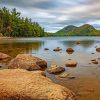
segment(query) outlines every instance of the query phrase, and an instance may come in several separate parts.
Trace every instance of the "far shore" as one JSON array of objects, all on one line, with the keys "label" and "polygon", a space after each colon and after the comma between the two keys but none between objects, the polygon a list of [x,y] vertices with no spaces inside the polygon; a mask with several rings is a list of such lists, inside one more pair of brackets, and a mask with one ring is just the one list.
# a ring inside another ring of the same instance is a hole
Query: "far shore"
[{"label": "far shore", "polygon": [[15,38],[13,37],[0,37],[0,39],[12,38]]}]

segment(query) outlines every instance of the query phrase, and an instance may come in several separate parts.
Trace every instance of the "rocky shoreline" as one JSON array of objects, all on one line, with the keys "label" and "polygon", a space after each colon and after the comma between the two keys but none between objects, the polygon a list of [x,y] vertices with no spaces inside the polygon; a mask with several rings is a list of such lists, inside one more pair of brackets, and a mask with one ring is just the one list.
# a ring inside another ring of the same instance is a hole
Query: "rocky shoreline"
[{"label": "rocky shoreline", "polygon": [[[6,69],[0,70],[0,100],[34,100],[75,100],[75,94],[70,90],[60,85],[54,83],[48,78],[46,76],[44,72],[45,71],[40,71],[47,67],[47,62],[44,60],[29,54],[20,54],[13,58],[10,56],[0,52],[0,62],[5,63],[8,67],[8,69]],[[57,68],[57,73],[60,70],[61,72],[62,66],[61,69],[58,69]],[[54,70],[53,72],[55,72]],[[63,70],[64,72],[64,69]]]}]

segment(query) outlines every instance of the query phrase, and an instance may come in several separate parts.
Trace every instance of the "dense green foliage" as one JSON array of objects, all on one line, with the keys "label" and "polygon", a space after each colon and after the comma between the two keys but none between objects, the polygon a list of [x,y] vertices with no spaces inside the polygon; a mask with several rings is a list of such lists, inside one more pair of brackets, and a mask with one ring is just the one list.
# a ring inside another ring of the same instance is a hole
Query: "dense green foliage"
[{"label": "dense green foliage", "polygon": [[79,27],[74,26],[70,25],[66,27],[65,27],[54,34],[52,35],[55,36],[100,36],[100,30],[97,30],[92,26],[88,24],[84,24],[86,25],[83,25]]},{"label": "dense green foliage", "polygon": [[21,17],[19,12],[17,12],[15,8],[10,11],[5,7],[3,8],[1,8],[0,11],[0,33],[4,34],[3,35],[3,36],[16,37],[33,37],[31,36],[37,37],[44,36],[45,34],[44,29],[36,22],[32,22],[31,19]]}]

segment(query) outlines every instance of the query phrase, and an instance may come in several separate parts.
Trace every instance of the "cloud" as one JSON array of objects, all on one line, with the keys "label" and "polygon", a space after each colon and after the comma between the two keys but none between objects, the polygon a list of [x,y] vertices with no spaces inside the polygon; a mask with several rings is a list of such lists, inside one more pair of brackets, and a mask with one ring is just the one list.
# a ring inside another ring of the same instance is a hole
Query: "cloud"
[{"label": "cloud", "polygon": [[53,32],[58,30],[62,28],[67,25],[78,25],[86,24],[86,23],[94,25],[96,28],[100,29],[100,0],[0,0],[0,7],[6,6],[7,7],[10,9],[15,8],[22,13],[22,16],[32,18],[32,21],[36,21],[40,23],[45,29],[47,31],[51,31]]}]

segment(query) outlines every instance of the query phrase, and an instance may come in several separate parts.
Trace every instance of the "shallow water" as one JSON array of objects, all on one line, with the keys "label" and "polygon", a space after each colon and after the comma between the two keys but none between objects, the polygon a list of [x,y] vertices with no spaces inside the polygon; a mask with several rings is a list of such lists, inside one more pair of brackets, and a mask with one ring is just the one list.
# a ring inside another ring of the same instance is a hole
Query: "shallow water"
[{"label": "shallow water", "polygon": [[[21,53],[29,53],[37,56],[41,58],[46,60],[48,63],[48,68],[49,68],[51,64],[56,64],[60,66],[62,66],[66,68],[66,71],[64,71],[70,74],[70,75],[75,77],[75,79],[60,79],[55,76],[57,75],[51,75],[46,72],[47,76],[53,80],[54,82],[62,85],[67,87],[75,92],[77,97],[77,100],[100,100],[100,59],[98,59],[99,64],[90,64],[92,59],[100,58],[100,53],[96,52],[96,47],[100,47],[100,37],[44,37],[42,38],[20,38],[4,39],[0,39],[0,52],[3,52],[8,54],[14,57],[18,54]],[[71,68],[65,67],[66,62],[70,61],[67,59],[72,59],[72,61],[74,61],[78,62],[78,63],[77,67]],[[69,47],[70,47],[74,49],[76,51],[72,54],[70,54],[66,53],[66,49]],[[63,50],[59,52],[54,52],[53,49],[57,48],[55,47],[59,47]],[[80,41],[80,44],[78,45],[74,42],[79,41]],[[49,48],[48,52],[44,50],[44,48]],[[93,53],[95,54],[92,54]]]}]

